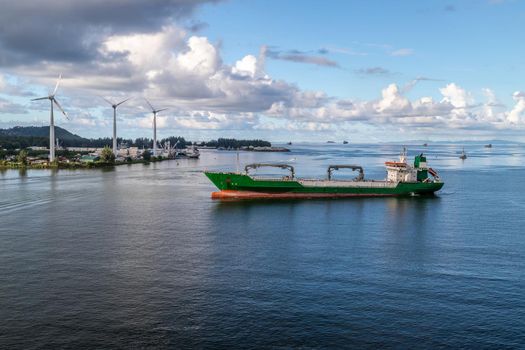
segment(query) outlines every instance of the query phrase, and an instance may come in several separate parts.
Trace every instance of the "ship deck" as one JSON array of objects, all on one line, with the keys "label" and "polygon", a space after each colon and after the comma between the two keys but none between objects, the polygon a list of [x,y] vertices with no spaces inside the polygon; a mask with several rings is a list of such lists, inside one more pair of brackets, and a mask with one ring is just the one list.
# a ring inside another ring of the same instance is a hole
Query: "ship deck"
[{"label": "ship deck", "polygon": [[338,180],[325,180],[305,179],[301,179],[296,181],[305,187],[319,187],[317,188],[328,187],[365,188],[394,188],[399,184],[396,182],[386,181],[380,180],[376,181],[370,180],[366,181]]},{"label": "ship deck", "polygon": [[361,181],[347,180],[338,180],[316,179],[307,179],[283,177],[284,178],[269,177],[251,176],[249,177],[255,181],[262,181],[269,182],[267,181],[278,182],[296,182],[300,184],[305,187],[318,187],[322,188],[331,187],[370,188],[395,188],[398,184],[397,182],[393,182],[384,180],[365,180]]}]

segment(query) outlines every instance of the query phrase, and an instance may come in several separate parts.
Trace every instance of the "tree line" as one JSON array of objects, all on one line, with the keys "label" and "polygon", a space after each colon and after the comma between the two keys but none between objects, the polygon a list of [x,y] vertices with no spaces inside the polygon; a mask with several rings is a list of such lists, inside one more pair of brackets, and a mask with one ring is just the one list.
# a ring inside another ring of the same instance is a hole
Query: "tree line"
[{"label": "tree line", "polygon": [[[38,136],[22,136],[0,135],[0,149],[12,150],[17,149],[25,149],[33,146],[42,147],[49,147],[49,138]],[[197,145],[217,148],[236,149],[244,147],[271,147],[271,143],[267,141],[257,139],[253,140],[239,140],[231,138],[218,138],[220,139],[197,143]],[[106,146],[112,147],[112,138],[106,137],[107,138],[89,139],[69,139],[59,140],[60,147],[83,147],[102,148]],[[134,139],[116,138],[119,145],[127,145],[128,147],[151,148],[153,144],[153,140],[149,138],[138,138]],[[162,145],[169,141],[171,147],[181,148],[185,148],[193,143],[182,137],[171,136],[160,140],[160,144]]]},{"label": "tree line", "polygon": [[[33,136],[22,136],[0,135],[0,149],[12,150],[17,149],[25,149],[33,146],[40,147],[49,147],[49,137]],[[106,146],[112,147],[113,139],[108,137],[107,138],[89,139],[59,139],[59,145],[62,147],[83,147],[102,148]],[[148,138],[126,139],[124,138],[117,138],[118,145],[125,144],[129,147],[151,148],[153,144],[153,140]],[[159,140],[161,145],[168,141],[169,141],[172,147],[183,148],[192,143],[187,141],[182,137],[172,137],[174,136]]]},{"label": "tree line", "polygon": [[253,140],[239,140],[231,138],[220,138],[218,139],[200,143],[199,145],[203,146],[219,148],[225,148],[238,149],[244,147],[251,147],[249,146],[258,147],[271,147],[271,143],[267,141],[257,139]]}]

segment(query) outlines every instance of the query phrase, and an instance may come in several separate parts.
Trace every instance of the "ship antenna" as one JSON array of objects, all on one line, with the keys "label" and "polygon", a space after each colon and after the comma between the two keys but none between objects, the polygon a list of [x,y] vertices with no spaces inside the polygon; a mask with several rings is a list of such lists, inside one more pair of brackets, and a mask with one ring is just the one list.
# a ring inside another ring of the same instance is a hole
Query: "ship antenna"
[{"label": "ship antenna", "polygon": [[406,162],[407,149],[406,146],[403,146],[403,150],[401,155],[400,157],[400,161],[402,162]]}]

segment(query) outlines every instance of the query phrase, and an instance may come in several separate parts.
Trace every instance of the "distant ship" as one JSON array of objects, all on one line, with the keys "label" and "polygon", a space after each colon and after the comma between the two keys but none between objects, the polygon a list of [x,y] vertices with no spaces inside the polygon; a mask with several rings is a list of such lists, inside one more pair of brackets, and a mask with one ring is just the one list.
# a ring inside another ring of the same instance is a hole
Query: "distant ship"
[{"label": "distant ship", "polygon": [[488,144],[483,147],[487,148],[492,148],[492,144]]},{"label": "distant ship", "polygon": [[197,147],[193,145],[192,147],[188,148],[177,153],[176,158],[182,158],[197,159],[200,157],[200,153]]},{"label": "distant ship", "polygon": [[[304,198],[366,197],[403,196],[432,194],[442,188],[444,184],[435,170],[427,167],[426,157],[422,154],[416,156],[413,165],[406,162],[406,150],[401,155],[399,161],[389,161],[385,163],[387,174],[386,180],[371,180],[365,179],[364,170],[360,165],[330,165],[327,170],[327,179],[296,179],[294,167],[287,164],[274,164],[270,163],[252,164],[246,165],[244,173],[234,172],[218,172],[204,171],[205,175],[209,178],[220,191],[211,193],[213,199],[257,199],[274,198],[281,199]],[[248,172],[252,169],[256,169],[262,167],[271,167],[284,169],[290,171],[290,175],[279,178],[253,176]],[[333,170],[348,169],[357,172],[357,176],[352,180],[334,180],[332,176]]]},{"label": "distant ship", "polygon": [[332,144],[336,142],[334,141],[327,141],[327,143],[328,143]]},{"label": "distant ship", "polygon": [[459,158],[463,160],[467,159],[467,155],[464,150],[464,147],[462,151],[462,152]]},{"label": "distant ship", "polygon": [[426,143],[423,144],[424,147],[428,147],[428,144]]},{"label": "distant ship", "polygon": [[346,141],[343,141],[343,144],[348,144],[348,141],[344,140]]},{"label": "distant ship", "polygon": [[288,142],[287,145],[292,145],[292,142]]}]

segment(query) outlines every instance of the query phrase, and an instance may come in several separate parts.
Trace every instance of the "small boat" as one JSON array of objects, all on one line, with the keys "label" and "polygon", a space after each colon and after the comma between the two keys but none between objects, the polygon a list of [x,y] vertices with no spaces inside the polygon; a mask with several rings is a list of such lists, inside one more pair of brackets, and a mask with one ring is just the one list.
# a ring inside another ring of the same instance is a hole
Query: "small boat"
[{"label": "small boat", "polygon": [[180,158],[197,159],[200,157],[200,153],[198,149],[195,145],[194,145],[190,147],[177,153],[176,158]]},{"label": "small boat", "polygon": [[292,145],[292,142],[288,142],[287,145]]},{"label": "small boat", "polygon": [[483,147],[487,148],[492,148],[492,144],[488,144]]},{"label": "small boat", "polygon": [[334,141],[330,141],[332,140],[326,142],[330,144],[332,144],[336,142]]},{"label": "small boat", "polygon": [[343,144],[348,144],[348,141],[344,140],[346,141],[343,141]]},{"label": "small boat", "polygon": [[461,154],[459,157],[459,158],[463,160],[467,159],[467,154],[465,152],[464,147]]},{"label": "small boat", "polygon": [[[296,178],[294,167],[288,164],[258,163],[246,165],[244,173],[236,172],[217,172],[205,171],[204,173],[219,190],[212,193],[212,198],[224,200],[231,199],[277,199],[363,197],[408,196],[431,194],[441,189],[444,184],[435,170],[427,167],[426,157],[422,154],[417,155],[412,164],[407,163],[406,150],[401,155],[399,161],[389,161],[385,163],[387,174],[386,180],[373,180],[365,179],[364,170],[360,165],[330,165],[327,170],[327,179],[304,179]],[[263,167],[270,167],[288,170],[290,174],[280,177],[263,177],[251,175],[249,171]],[[349,169],[358,173],[354,179],[333,179],[333,170]]]},{"label": "small boat", "polygon": [[424,142],[423,147],[428,147],[428,145],[429,144],[425,143]]}]

